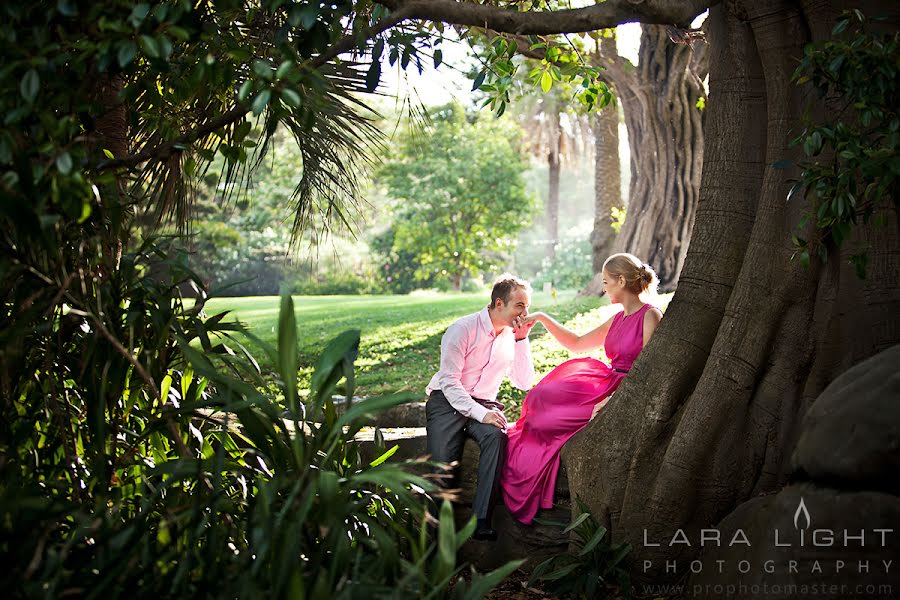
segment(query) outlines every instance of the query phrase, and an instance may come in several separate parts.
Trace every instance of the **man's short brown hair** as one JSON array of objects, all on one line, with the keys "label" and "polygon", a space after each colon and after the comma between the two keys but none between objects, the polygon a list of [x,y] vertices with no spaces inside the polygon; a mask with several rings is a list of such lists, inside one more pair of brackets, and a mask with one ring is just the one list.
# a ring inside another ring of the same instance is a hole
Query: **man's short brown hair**
[{"label": "man's short brown hair", "polygon": [[503,300],[504,304],[508,304],[513,291],[517,289],[525,289],[530,295],[532,291],[531,285],[526,281],[509,273],[504,273],[495,280],[492,290],[490,308],[496,307],[496,302],[498,298]]}]

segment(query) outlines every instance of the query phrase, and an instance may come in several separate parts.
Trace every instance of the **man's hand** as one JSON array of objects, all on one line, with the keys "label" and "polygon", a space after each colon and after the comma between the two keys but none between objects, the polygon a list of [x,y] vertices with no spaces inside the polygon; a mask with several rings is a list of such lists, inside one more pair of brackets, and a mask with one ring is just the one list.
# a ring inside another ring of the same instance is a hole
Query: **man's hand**
[{"label": "man's hand", "polygon": [[536,321],[532,320],[525,316],[518,316],[513,319],[512,327],[513,325],[513,333],[516,340],[520,340],[526,338]]},{"label": "man's hand", "polygon": [[489,411],[485,416],[482,422],[489,425],[494,425],[500,429],[505,431],[507,427],[507,423],[505,417],[501,412],[497,411]]}]

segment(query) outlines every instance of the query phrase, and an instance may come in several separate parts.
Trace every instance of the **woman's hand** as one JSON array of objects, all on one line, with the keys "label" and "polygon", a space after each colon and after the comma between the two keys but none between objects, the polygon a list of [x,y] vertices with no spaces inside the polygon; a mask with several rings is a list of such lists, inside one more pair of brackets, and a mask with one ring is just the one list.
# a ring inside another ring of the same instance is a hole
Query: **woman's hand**
[{"label": "woman's hand", "polygon": [[590,420],[593,420],[605,405],[607,404],[611,397],[611,395],[602,401],[596,404],[593,410],[591,415]]},{"label": "woman's hand", "polygon": [[527,315],[524,319],[524,323],[532,325],[537,322],[544,323],[543,319],[547,316],[545,313],[538,311]]},{"label": "woman's hand", "polygon": [[513,319],[512,325],[514,336],[516,340],[521,340],[527,338],[534,325],[534,321],[528,321],[526,316],[518,316]]}]

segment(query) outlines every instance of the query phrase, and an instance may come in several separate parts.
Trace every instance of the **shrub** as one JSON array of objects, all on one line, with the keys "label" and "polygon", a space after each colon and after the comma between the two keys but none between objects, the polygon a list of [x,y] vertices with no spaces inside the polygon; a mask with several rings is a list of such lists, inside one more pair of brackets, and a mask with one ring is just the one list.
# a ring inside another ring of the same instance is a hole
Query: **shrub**
[{"label": "shrub", "polygon": [[[424,517],[432,480],[412,472],[409,463],[388,461],[396,450],[377,443],[375,456],[366,458],[354,436],[374,412],[408,400],[402,396],[371,398],[338,415],[331,398],[337,390],[352,397],[353,364],[359,345],[359,331],[341,333],[322,353],[311,380],[308,400],[301,405],[297,388],[296,326],[291,298],[283,297],[277,350],[257,340],[279,371],[277,386],[288,410],[269,399],[255,361],[231,335],[242,328],[225,320],[225,313],[206,318],[203,288],[185,266],[186,259],[149,242],[101,276],[89,273],[83,285],[48,279],[36,294],[31,280],[32,307],[6,303],[7,328],[2,339],[4,401],[2,407],[3,460],[0,464],[0,550],[4,564],[2,584],[11,595],[25,597],[67,596],[153,598],[178,595],[218,597],[415,597],[442,593],[460,570],[454,555],[474,526],[455,532],[449,505],[442,509],[437,546],[426,535]],[[459,596],[479,597],[517,565],[511,564],[456,590]],[[183,302],[177,293],[186,277],[200,292],[197,303]]]},{"label": "shrub", "polygon": [[538,521],[547,524],[554,524],[564,528],[563,533],[573,532],[575,552],[554,556],[537,566],[532,573],[529,585],[540,582],[547,591],[555,596],[592,599],[606,597],[616,590],[627,597],[630,593],[630,577],[621,562],[632,548],[627,544],[610,544],[606,528],[598,524],[582,501],[578,499],[580,514],[569,524],[546,521]]}]

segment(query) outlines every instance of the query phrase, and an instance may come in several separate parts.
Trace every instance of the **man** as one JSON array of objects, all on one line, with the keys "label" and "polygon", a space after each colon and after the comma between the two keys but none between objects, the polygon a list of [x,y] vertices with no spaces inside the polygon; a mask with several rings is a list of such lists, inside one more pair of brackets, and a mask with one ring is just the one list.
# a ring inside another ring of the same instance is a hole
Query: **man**
[{"label": "man", "polygon": [[534,323],[524,324],[530,302],[531,288],[527,282],[505,273],[494,284],[491,296],[491,304],[479,312],[463,317],[452,324],[442,337],[440,370],[433,377],[425,391],[429,396],[426,406],[428,450],[434,461],[449,463],[460,460],[466,436],[473,437],[480,447],[480,459],[473,511],[477,519],[477,525],[473,538],[480,540],[496,540],[497,534],[491,525],[491,516],[496,497],[506,442],[506,420],[503,414],[503,405],[496,400],[500,384],[504,376],[509,375],[514,386],[524,390],[531,386],[534,372],[528,335]]}]

